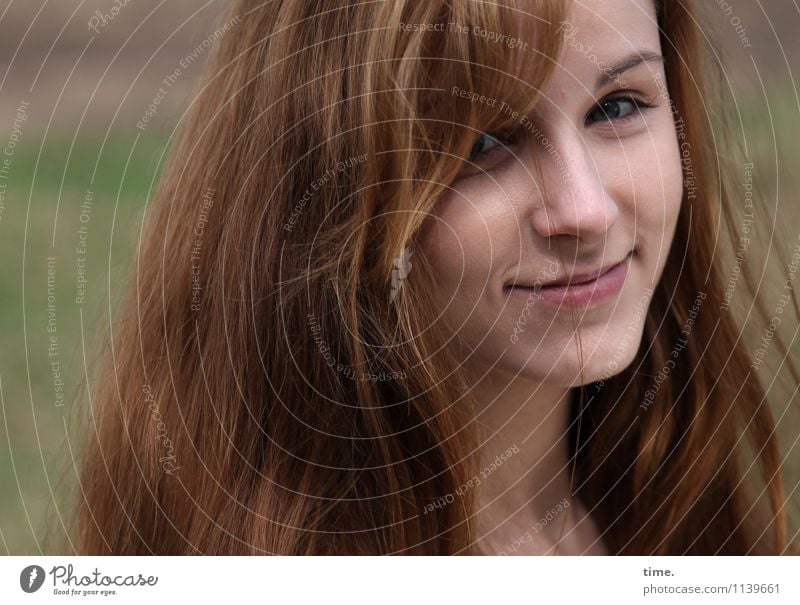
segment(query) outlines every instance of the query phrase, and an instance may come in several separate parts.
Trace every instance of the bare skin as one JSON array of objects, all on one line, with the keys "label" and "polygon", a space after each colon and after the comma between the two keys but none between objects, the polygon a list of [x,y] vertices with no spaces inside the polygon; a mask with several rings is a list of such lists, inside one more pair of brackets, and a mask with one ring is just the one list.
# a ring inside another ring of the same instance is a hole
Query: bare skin
[{"label": "bare skin", "polygon": [[[571,389],[611,376],[631,363],[641,340],[644,322],[640,321],[662,272],[673,237],[684,187],[675,122],[667,93],[653,0],[586,0],[574,4],[560,61],[530,119],[553,145],[548,151],[530,133],[512,143],[484,136],[475,147],[480,150],[437,207],[436,222],[427,233],[423,250],[441,278],[443,313],[466,345],[474,393],[484,410],[480,417],[487,439],[482,452],[487,464],[513,445],[519,449],[480,484],[479,545],[489,552],[516,554],[604,554],[603,541],[589,513],[592,505],[574,498],[567,438]],[[531,166],[534,155],[540,160],[545,183],[537,183]],[[561,501],[570,503],[553,521],[542,522]],[[574,285],[583,274],[589,275],[590,295]],[[537,283],[547,286],[548,300],[531,288]],[[552,302],[569,289],[570,305]],[[508,549],[530,530],[533,539]],[[613,78],[599,81],[617,67],[625,68]],[[555,289],[556,282],[566,283],[566,290]]]}]

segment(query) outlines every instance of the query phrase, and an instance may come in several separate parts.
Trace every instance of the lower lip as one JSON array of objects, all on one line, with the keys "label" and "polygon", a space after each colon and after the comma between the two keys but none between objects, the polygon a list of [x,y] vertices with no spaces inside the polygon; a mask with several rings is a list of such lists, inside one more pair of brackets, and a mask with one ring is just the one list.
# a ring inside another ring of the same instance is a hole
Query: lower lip
[{"label": "lower lip", "polygon": [[511,291],[522,295],[535,297],[536,301],[552,307],[561,308],[581,309],[599,305],[616,298],[620,293],[624,285],[628,270],[632,253],[622,261],[594,280],[578,284],[559,286],[542,287],[537,292],[534,288],[524,287],[512,287]]}]

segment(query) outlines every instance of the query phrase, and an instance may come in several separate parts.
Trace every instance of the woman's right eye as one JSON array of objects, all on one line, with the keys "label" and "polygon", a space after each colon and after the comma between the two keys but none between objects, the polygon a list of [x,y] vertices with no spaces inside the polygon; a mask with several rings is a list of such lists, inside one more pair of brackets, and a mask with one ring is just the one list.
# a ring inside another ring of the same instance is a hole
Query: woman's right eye
[{"label": "woman's right eye", "polygon": [[459,177],[465,177],[488,172],[500,166],[515,157],[513,149],[516,141],[515,133],[496,133],[481,133],[476,139],[459,172]]},{"label": "woman's right eye", "polygon": [[490,134],[482,133],[477,139],[472,148],[468,157],[469,160],[473,161],[489,155],[490,152],[496,148],[501,147],[502,143],[500,139]]}]

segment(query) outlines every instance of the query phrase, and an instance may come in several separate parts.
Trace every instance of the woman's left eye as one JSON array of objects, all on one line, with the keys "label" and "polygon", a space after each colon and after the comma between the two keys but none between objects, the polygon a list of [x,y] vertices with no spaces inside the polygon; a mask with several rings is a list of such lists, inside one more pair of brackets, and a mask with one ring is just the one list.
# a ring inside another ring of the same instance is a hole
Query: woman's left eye
[{"label": "woman's left eye", "polygon": [[598,122],[612,122],[626,119],[643,110],[653,107],[651,104],[632,97],[627,96],[607,99],[600,102],[588,115],[586,119],[587,124]]}]

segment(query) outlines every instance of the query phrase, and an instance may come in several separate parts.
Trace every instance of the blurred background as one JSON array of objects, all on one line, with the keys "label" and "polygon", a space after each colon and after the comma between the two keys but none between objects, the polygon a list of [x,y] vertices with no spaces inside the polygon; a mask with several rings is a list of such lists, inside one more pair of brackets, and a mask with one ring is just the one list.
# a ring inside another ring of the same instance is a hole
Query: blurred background
[{"label": "blurred background", "polygon": [[[70,501],[78,492],[75,464],[80,448],[81,424],[90,413],[89,401],[77,398],[90,381],[101,342],[133,258],[142,222],[175,128],[190,105],[205,62],[225,26],[229,2],[195,0],[0,0],[0,148],[0,288],[0,552],[8,555],[70,553],[58,544],[69,536]],[[790,255],[800,229],[797,170],[800,153],[800,104],[796,82],[800,65],[800,8],[787,0],[702,0],[716,50],[725,63],[730,98],[739,121],[737,134],[754,164],[754,183],[768,207],[756,209],[762,219],[774,221],[774,241],[765,243]],[[797,497],[800,468],[799,424],[781,414],[797,386],[790,384],[774,395],[790,480],[786,489]],[[788,341],[798,342],[793,325],[785,330]],[[748,250],[747,263],[760,252],[756,245]],[[755,330],[752,351],[760,335]]]}]

